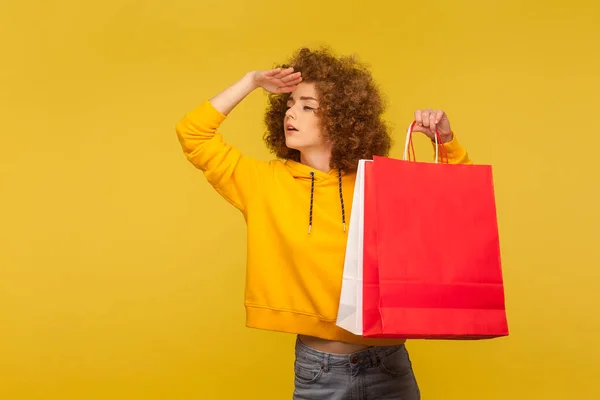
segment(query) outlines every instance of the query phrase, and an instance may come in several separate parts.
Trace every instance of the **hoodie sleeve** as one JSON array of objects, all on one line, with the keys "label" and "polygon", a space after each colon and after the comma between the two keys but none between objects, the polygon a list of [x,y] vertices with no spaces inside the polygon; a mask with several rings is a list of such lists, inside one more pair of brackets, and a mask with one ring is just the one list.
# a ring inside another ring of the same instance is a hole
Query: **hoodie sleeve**
[{"label": "hoodie sleeve", "polygon": [[[444,149],[447,154],[449,164],[472,164],[472,161],[469,156],[467,151],[460,143],[458,139],[454,133],[452,140],[448,142],[439,145],[438,158],[438,162],[442,162],[445,161]],[[433,150],[435,153],[435,142],[432,141]]]},{"label": "hoodie sleeve", "polygon": [[176,132],[186,158],[197,168],[203,172],[208,181],[216,190],[222,196],[241,211],[245,212],[248,201],[256,185],[258,165],[260,161],[247,157],[236,148],[224,142],[222,135],[217,133],[217,129],[227,117],[213,107],[208,100],[184,116],[182,120],[176,125]]}]

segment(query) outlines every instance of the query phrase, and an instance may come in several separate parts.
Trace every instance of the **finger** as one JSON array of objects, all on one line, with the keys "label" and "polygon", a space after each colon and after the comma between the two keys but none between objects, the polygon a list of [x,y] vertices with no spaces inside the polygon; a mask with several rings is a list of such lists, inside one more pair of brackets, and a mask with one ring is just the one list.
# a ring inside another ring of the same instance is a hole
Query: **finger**
[{"label": "finger", "polygon": [[434,136],[437,128],[436,125],[437,124],[436,119],[437,111],[433,110],[432,110],[429,117],[430,121],[429,127]]},{"label": "finger", "polygon": [[430,110],[428,109],[422,113],[422,126],[427,128],[428,127],[430,126]]},{"label": "finger", "polygon": [[300,72],[296,72],[296,73],[291,74],[281,79],[282,81],[283,82],[287,84],[288,83],[296,80],[301,77],[301,73]]},{"label": "finger", "polygon": [[285,86],[296,86],[300,83],[302,82],[302,77],[300,77],[294,80],[289,82],[285,82],[284,85]]},{"label": "finger", "polygon": [[277,68],[263,72],[264,76],[268,77],[272,77],[279,73],[281,70],[281,68]]},{"label": "finger", "polygon": [[431,127],[433,135],[437,135],[439,131],[438,126],[439,123],[443,115],[443,111],[439,110],[437,110],[432,112],[432,117],[431,115],[432,123],[432,127]]},{"label": "finger", "polygon": [[279,94],[286,93],[290,93],[297,89],[297,85],[291,85],[289,86],[285,86],[279,87],[274,91]]},{"label": "finger", "polygon": [[274,74],[274,78],[279,79],[281,79],[287,76],[292,73],[293,73],[294,69],[293,67],[291,67],[284,69],[280,70],[280,72],[275,75]]},{"label": "finger", "polygon": [[435,115],[435,120],[436,126],[441,121],[445,114],[443,110],[438,110]]},{"label": "finger", "polygon": [[415,124],[412,130],[412,132],[428,133],[428,129],[420,125],[416,124]]},{"label": "finger", "polygon": [[422,124],[422,111],[420,110],[416,110],[415,112],[415,116],[416,126],[421,126]]}]

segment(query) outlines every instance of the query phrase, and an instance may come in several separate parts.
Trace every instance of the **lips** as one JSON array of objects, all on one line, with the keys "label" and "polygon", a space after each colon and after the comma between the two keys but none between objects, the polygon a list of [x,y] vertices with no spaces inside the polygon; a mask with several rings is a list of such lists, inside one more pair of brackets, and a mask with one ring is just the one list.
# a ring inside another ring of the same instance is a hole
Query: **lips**
[{"label": "lips", "polygon": [[285,128],[287,132],[293,132],[298,130],[292,125],[290,124],[287,124]]}]

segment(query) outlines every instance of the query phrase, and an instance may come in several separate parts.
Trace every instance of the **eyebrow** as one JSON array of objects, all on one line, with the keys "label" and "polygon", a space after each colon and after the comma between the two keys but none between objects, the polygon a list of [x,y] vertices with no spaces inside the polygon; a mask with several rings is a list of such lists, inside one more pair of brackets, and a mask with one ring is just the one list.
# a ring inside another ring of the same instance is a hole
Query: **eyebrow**
[{"label": "eyebrow", "polygon": [[[302,96],[301,95],[300,100],[313,100],[318,102],[318,100],[316,98],[304,96]],[[295,101],[295,100],[291,94],[288,100],[292,100]]]}]

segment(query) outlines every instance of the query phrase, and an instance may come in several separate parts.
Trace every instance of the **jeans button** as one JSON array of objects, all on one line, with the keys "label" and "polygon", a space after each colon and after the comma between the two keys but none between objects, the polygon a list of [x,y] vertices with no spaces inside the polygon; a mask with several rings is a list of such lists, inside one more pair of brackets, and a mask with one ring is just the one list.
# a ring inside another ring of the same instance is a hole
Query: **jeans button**
[{"label": "jeans button", "polygon": [[357,364],[358,362],[358,358],[356,356],[352,356],[350,360],[351,363],[353,364]]}]

